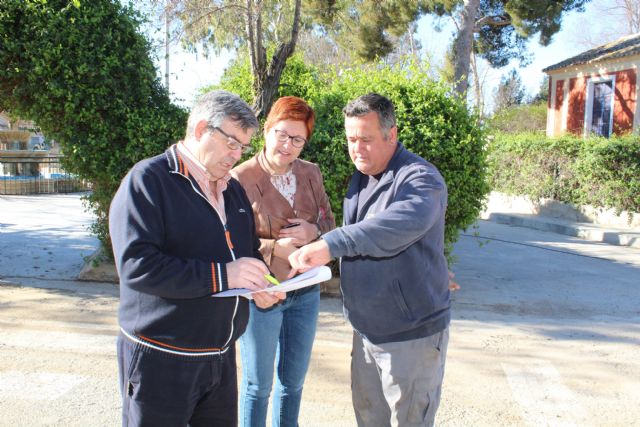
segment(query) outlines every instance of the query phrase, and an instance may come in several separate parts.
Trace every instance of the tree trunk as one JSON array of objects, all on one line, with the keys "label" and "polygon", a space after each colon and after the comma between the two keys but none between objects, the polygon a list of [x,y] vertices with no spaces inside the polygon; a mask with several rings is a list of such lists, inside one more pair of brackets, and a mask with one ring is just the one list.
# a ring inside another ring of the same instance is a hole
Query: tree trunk
[{"label": "tree trunk", "polygon": [[484,99],[480,77],[478,70],[477,63],[477,57],[473,51],[471,54],[471,62],[473,74],[474,81],[474,85],[476,100],[476,107],[481,118],[484,118]]},{"label": "tree trunk", "polygon": [[[266,66],[266,61],[262,61],[259,67],[256,67],[254,62],[253,72],[254,86],[256,97],[254,101],[253,109],[259,118],[264,117],[267,115],[278,93],[281,76],[287,60],[294,52],[297,41],[299,31],[301,0],[296,0],[294,14],[289,41],[285,43],[280,43],[272,57],[267,71]],[[254,42],[258,45],[261,34],[255,31],[253,35],[255,38]],[[253,50],[250,37],[250,44],[249,48],[253,56]],[[265,49],[260,42],[260,47],[263,53]],[[261,19],[257,16],[256,20],[259,24]]]},{"label": "tree trunk", "polygon": [[473,42],[476,18],[479,8],[480,0],[464,0],[464,5],[462,13],[461,26],[455,45],[455,56],[454,72],[455,90],[460,96],[465,97],[468,89],[468,81],[470,66],[470,58],[473,46]]},{"label": "tree trunk", "polygon": [[256,82],[255,89],[256,97],[253,105],[253,109],[257,117],[266,117],[274,101],[278,94],[280,76],[276,79],[268,75],[265,79],[260,82]]}]

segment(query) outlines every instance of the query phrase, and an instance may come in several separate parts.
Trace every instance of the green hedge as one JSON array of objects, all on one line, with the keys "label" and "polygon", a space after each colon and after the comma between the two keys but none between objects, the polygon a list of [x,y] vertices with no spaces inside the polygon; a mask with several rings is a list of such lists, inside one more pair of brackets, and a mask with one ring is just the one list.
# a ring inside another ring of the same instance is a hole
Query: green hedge
[{"label": "green hedge", "polygon": [[[381,64],[344,70],[340,75],[324,73],[313,67],[303,63],[298,55],[289,60],[285,69],[279,96],[294,95],[306,99],[316,110],[316,127],[310,143],[303,151],[302,157],[318,164],[323,172],[326,187],[339,224],[342,217],[342,202],[350,176],[355,170],[348,156],[342,109],[349,101],[363,94],[374,91],[390,98],[395,105],[399,132],[399,140],[408,148],[436,165],[446,180],[449,192],[449,205],[447,210],[445,235],[448,251],[457,239],[459,231],[473,224],[478,216],[489,188],[486,181],[486,169],[483,131],[477,124],[477,118],[470,114],[463,103],[449,93],[448,88],[434,81],[429,74],[420,67],[410,64],[391,67]],[[221,87],[249,98],[251,94],[250,81],[246,78],[248,69],[246,62],[240,61],[229,68],[221,81]]]},{"label": "green hedge", "polygon": [[502,109],[495,113],[493,117],[488,120],[488,126],[491,131],[509,133],[540,132],[544,134],[546,129],[547,107],[547,102],[518,105]]},{"label": "green hedge", "polygon": [[527,195],[534,199],[547,198],[574,204],[588,204],[598,207],[613,208],[620,211],[640,212],[640,137],[631,135],[622,137],[584,139],[572,136],[549,138],[539,134],[526,133],[514,135],[497,134],[488,146],[489,179],[492,189],[511,194]]},{"label": "green hedge", "polygon": [[[36,121],[46,135],[61,143],[65,156],[64,166],[70,172],[92,182],[94,190],[88,201],[98,219],[93,231],[108,246],[107,217],[110,201],[122,177],[136,161],[160,152],[184,134],[186,112],[172,104],[156,76],[148,43],[138,31],[139,18],[132,9],[112,1],[25,0],[0,3],[0,109],[6,109],[19,116]],[[354,169],[347,154],[341,110],[348,101],[372,90],[388,96],[396,105],[400,139],[408,148],[434,163],[445,177],[449,190],[446,237],[448,249],[457,238],[459,230],[470,226],[477,217],[488,189],[485,172],[484,134],[461,101],[449,93],[447,88],[433,81],[430,75],[420,67],[409,64],[388,67],[382,63],[343,71],[340,75],[326,74],[295,57],[290,59],[283,75],[280,95],[298,95],[308,100],[318,113],[316,133],[302,156],[321,165],[334,209],[340,219],[346,184]],[[253,99],[248,63],[239,61],[225,73],[221,86],[241,95],[250,103]]]},{"label": "green hedge", "polygon": [[86,201],[98,218],[92,229],[106,247],[110,247],[108,232],[108,211],[111,200],[122,178],[134,163],[143,158],[160,153],[173,142],[183,137],[186,124],[186,111],[172,104],[165,90],[159,82],[151,56],[150,44],[139,31],[140,18],[133,9],[111,0],[74,1],[64,0],[26,0],[22,1],[0,1],[0,110],[5,109],[22,118],[34,120],[46,136],[59,142],[64,154],[63,163],[64,169],[92,183],[93,191]]}]

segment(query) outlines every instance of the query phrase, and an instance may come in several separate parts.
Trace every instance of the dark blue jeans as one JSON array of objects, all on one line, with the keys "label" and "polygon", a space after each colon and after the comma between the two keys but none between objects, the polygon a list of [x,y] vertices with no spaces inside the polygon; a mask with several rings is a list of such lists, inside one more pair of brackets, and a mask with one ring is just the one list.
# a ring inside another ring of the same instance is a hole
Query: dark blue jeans
[{"label": "dark blue jeans", "polygon": [[234,345],[221,356],[193,357],[175,356],[141,346],[132,342],[120,335],[117,344],[120,383],[123,403],[122,414],[122,425],[126,427],[141,426],[185,427],[187,423],[191,427],[217,426],[222,427],[237,425],[237,380]]},{"label": "dark blue jeans", "polygon": [[309,363],[315,333],[319,307],[320,291],[317,285],[312,288],[288,293],[287,298],[283,303],[266,310],[258,308],[252,303],[250,307],[250,317],[247,329],[240,339],[242,366],[242,375],[240,399],[240,427],[265,427],[270,393],[273,385],[274,369],[277,364],[277,380],[274,390],[272,413],[272,426],[296,426],[300,407],[303,385]]}]

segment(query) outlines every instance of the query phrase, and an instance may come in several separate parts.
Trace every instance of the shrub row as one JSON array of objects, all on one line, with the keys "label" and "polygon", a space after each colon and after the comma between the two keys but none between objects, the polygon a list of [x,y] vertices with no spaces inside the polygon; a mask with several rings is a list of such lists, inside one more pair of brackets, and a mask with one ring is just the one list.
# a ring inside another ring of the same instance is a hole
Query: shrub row
[{"label": "shrub row", "polygon": [[92,183],[93,192],[85,200],[97,218],[91,229],[106,247],[111,247],[108,232],[108,211],[111,200],[122,178],[132,165],[143,158],[159,153],[184,134],[187,112],[172,103],[156,75],[149,43],[139,31],[140,17],[132,8],[110,0],[75,1],[63,0],[28,0],[24,1],[0,1],[0,110],[5,109],[22,118],[34,120],[46,136],[60,142],[64,153],[63,166],[66,171]]},{"label": "shrub row", "polygon": [[557,138],[548,138],[541,134],[525,133],[516,135],[497,134],[488,145],[489,182],[493,190],[512,194],[527,195],[534,199],[549,198],[559,201],[576,204],[589,204],[597,207],[612,208],[618,211],[640,212],[640,137],[632,135],[621,137],[584,139],[572,136],[565,136]]},{"label": "shrub row", "polygon": [[[62,0],[28,0],[21,2],[0,2],[0,107],[37,123],[46,135],[60,142],[65,154],[64,168],[93,184],[93,191],[87,202],[98,218],[92,230],[108,248],[109,242],[107,224],[110,201],[122,177],[136,161],[161,152],[184,134],[186,111],[172,104],[158,79],[151,59],[149,44],[139,32],[140,18],[132,8],[109,0],[85,2]],[[464,102],[451,94],[448,88],[433,81],[432,75],[418,64],[402,64],[390,67],[382,63],[345,70],[339,74],[325,73],[295,57],[287,63],[279,95],[296,95],[307,99],[317,112],[317,129],[302,156],[321,165],[334,209],[340,219],[347,181],[354,169],[347,154],[341,110],[347,102],[370,91],[380,92],[390,98],[396,106],[400,140],[410,149],[435,164],[446,178],[449,191],[446,237],[449,246],[457,239],[458,231],[475,222],[487,192],[484,137],[475,117],[468,112]],[[226,72],[222,86],[252,102],[253,96],[248,62],[239,61]]]},{"label": "shrub row", "polygon": [[493,117],[488,122],[490,128],[494,131],[513,134],[513,133],[540,132],[544,133],[546,128],[547,108],[546,102],[539,102],[534,104],[523,104],[505,108],[495,113]]},{"label": "shrub row", "polygon": [[[407,64],[391,67],[380,64],[344,70],[341,74],[323,73],[295,56],[289,60],[285,69],[279,96],[294,95],[306,99],[316,110],[316,128],[309,144],[300,157],[318,164],[323,172],[326,187],[339,225],[342,217],[342,202],[350,176],[355,170],[348,156],[342,109],[349,101],[361,95],[374,91],[390,98],[395,106],[400,141],[409,149],[436,165],[447,181],[449,196],[445,235],[448,251],[457,239],[459,231],[474,223],[478,216],[488,190],[484,147],[485,138],[475,116],[469,113],[464,103],[450,93],[448,88],[434,81],[428,71],[416,64]],[[252,97],[247,61],[239,61],[228,69],[221,81],[220,87],[239,94],[250,101]]]}]

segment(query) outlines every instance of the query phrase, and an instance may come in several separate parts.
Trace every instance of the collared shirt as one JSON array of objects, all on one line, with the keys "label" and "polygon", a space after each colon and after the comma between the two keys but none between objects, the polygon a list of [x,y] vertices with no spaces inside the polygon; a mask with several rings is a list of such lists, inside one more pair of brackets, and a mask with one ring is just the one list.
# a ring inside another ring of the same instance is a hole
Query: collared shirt
[{"label": "collared shirt", "polygon": [[223,192],[226,190],[228,181],[231,177],[229,174],[220,179],[213,178],[203,164],[187,149],[182,140],[177,145],[178,150],[183,157],[187,170],[194,178],[200,187],[209,202],[218,213],[223,223],[226,223],[226,218]]},{"label": "collared shirt", "polygon": [[292,208],[294,204],[295,194],[297,187],[296,176],[293,172],[293,169],[291,165],[287,165],[287,171],[281,174],[277,173],[271,166],[266,156],[266,150],[264,147],[259,156],[262,160],[260,163],[262,167],[270,176],[270,181],[272,184],[278,191],[289,203]]}]

